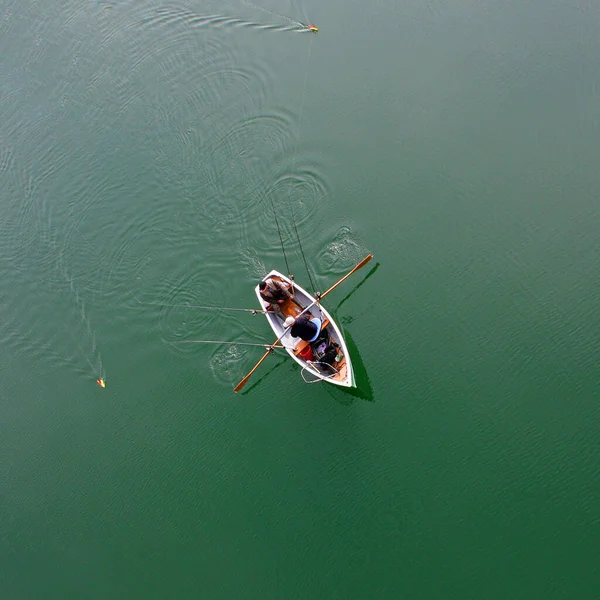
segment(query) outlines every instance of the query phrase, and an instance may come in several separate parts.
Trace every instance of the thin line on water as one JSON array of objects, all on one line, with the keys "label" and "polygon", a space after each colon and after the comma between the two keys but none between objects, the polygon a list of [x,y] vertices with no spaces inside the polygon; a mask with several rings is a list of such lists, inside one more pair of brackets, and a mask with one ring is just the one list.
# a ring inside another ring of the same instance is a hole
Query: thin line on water
[{"label": "thin line on water", "polygon": [[291,194],[294,177],[296,162],[301,126],[303,118],[303,114],[306,92],[308,75],[312,46],[312,39],[311,37],[307,57],[304,80],[302,91],[300,110],[295,146],[293,157],[292,170],[292,175],[290,179],[290,182],[288,198],[288,204],[291,214],[298,241],[303,257],[306,270],[313,289],[313,293],[316,291],[302,248],[296,224],[295,215],[291,202]]},{"label": "thin line on water", "polygon": [[312,37],[309,44],[309,47],[305,70],[305,74],[302,92],[300,111],[298,126],[293,157],[292,170],[292,180],[290,181],[290,185],[288,199],[288,204],[290,203],[293,180],[293,176],[295,169],[300,132],[303,116],[303,111],[306,92],[309,65],[312,47]]}]

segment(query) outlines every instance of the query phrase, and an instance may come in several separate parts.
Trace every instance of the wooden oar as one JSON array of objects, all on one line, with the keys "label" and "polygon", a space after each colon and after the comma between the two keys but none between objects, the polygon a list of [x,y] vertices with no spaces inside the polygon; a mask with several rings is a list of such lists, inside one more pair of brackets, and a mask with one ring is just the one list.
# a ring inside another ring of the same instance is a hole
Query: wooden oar
[{"label": "wooden oar", "polygon": [[[315,304],[331,292],[351,275],[369,262],[373,258],[373,254],[369,254],[348,273],[335,284],[322,294],[318,296],[318,300],[315,300],[299,314],[303,314]],[[234,393],[240,391],[245,385],[249,379],[271,352],[275,346],[283,337],[287,332],[289,328],[285,328],[283,332],[267,350],[263,356],[248,374],[238,384],[234,389]]]},{"label": "wooden oar", "polygon": [[286,327],[283,332],[267,350],[263,356],[253,368],[238,384],[234,389],[234,393],[240,391],[245,385],[249,379],[267,357],[273,350],[289,329]]},{"label": "wooden oar", "polygon": [[[234,389],[234,393],[240,391],[245,385],[251,376],[267,357],[272,351],[287,332],[291,328],[285,327],[283,332],[267,350],[263,356],[249,373],[238,384]],[[302,315],[312,307],[317,301],[315,300],[308,306],[301,311],[298,316]]]}]

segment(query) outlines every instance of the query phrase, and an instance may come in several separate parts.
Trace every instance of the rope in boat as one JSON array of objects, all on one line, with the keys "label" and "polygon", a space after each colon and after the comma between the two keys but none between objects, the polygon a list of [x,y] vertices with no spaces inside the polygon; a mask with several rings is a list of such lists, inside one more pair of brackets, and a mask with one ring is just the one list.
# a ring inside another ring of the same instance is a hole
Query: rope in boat
[{"label": "rope in boat", "polygon": [[[323,381],[328,378],[333,377],[339,373],[337,369],[331,365],[318,361],[308,361],[307,365],[314,368],[318,370],[314,365],[321,365],[322,367],[326,367],[330,369],[335,372],[328,374],[324,373],[320,373],[321,377],[317,377],[310,369],[305,366],[302,367],[301,374],[302,378],[304,382],[309,384],[316,383]],[[317,378],[313,380],[307,380],[304,374],[305,371],[311,374],[312,376]]]}]

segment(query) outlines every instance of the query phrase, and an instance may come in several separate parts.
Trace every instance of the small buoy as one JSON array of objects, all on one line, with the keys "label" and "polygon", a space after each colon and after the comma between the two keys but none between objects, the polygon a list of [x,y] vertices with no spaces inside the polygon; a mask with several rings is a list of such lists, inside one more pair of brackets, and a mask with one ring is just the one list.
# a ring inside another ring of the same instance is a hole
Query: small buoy
[{"label": "small buoy", "polygon": [[100,378],[96,380],[96,383],[103,388],[105,388],[105,381],[102,379]]}]

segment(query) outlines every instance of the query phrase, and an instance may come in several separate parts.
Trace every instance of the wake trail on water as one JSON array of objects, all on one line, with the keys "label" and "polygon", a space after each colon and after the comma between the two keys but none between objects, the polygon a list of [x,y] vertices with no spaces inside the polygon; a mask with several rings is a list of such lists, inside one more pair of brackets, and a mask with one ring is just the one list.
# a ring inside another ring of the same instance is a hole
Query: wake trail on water
[{"label": "wake trail on water", "polygon": [[178,23],[184,23],[194,27],[235,27],[274,31],[293,31],[301,33],[311,32],[316,33],[317,29],[313,26],[279,14],[260,8],[283,22],[275,23],[266,23],[228,15],[199,15],[187,10],[175,9],[157,9],[154,14],[144,19],[144,24],[150,27]]},{"label": "wake trail on water", "polygon": [[86,311],[85,304],[78,291],[74,279],[61,264],[61,270],[77,307],[83,329],[81,336],[76,336],[72,330],[69,331],[81,353],[80,354],[90,367],[95,378],[98,383],[106,381],[106,376],[101,355],[96,343],[96,336],[91,324],[90,319]]},{"label": "wake trail on water", "polygon": [[[105,387],[106,375],[101,354],[97,346],[95,331],[92,326],[85,302],[74,277],[65,263],[64,251],[59,247],[57,230],[53,227],[49,214],[45,218],[51,253],[54,259],[55,270],[60,274],[62,284],[74,306],[75,310],[70,309],[71,314],[77,314],[76,323],[63,323],[63,327],[67,331],[72,342],[77,351],[75,353],[61,352],[56,348],[53,349],[55,355],[60,355],[68,363],[84,374],[90,374],[101,387]],[[82,360],[87,365],[82,368]]]}]

